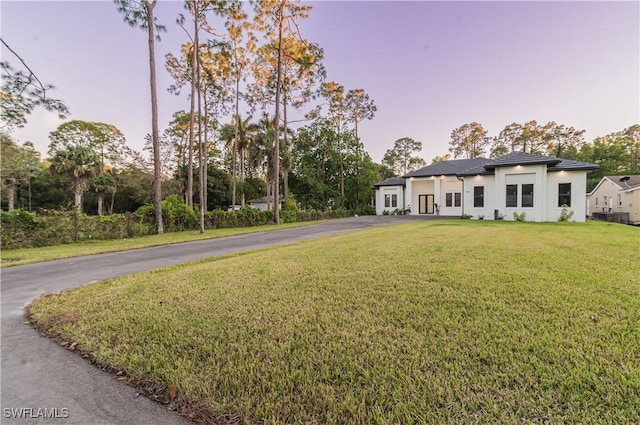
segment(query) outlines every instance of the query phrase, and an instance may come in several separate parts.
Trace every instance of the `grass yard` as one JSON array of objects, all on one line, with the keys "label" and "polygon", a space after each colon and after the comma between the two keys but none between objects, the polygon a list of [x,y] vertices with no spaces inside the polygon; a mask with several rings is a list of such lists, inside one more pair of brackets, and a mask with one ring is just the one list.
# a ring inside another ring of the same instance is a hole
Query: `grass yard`
[{"label": "grass yard", "polygon": [[185,414],[210,423],[293,424],[532,423],[640,423],[640,228],[599,222],[544,224],[482,221],[438,220],[377,228],[159,270],[96,284],[37,300],[29,310],[41,330],[168,401]]},{"label": "grass yard", "polygon": [[253,227],[210,229],[201,234],[197,231],[168,232],[161,235],[153,235],[134,238],[111,240],[101,240],[85,241],[77,243],[33,248],[28,248],[2,251],[0,261],[0,267],[14,266],[80,256],[122,251],[164,245],[230,236],[242,234],[284,229],[317,224],[327,220],[302,222],[274,225],[266,225]]}]

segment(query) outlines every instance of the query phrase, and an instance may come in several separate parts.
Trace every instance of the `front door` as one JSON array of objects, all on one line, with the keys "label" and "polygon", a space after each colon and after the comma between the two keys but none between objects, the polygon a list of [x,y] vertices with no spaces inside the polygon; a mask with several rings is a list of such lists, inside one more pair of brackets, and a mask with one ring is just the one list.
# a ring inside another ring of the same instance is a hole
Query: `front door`
[{"label": "front door", "polygon": [[419,214],[433,214],[434,212],[434,197],[433,193],[428,195],[419,195]]}]

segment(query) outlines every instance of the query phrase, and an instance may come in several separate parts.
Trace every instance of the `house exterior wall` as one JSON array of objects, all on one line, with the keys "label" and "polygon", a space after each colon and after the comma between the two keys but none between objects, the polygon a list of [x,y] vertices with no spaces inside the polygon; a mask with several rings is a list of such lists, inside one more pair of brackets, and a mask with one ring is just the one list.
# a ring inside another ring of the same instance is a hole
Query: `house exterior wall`
[{"label": "house exterior wall", "polygon": [[[382,215],[384,211],[391,213],[397,210],[401,210],[406,208],[404,197],[404,186],[381,186],[376,189],[376,215]],[[389,208],[385,206],[385,195],[389,195],[391,201],[393,200],[393,194],[396,198],[396,204],[395,206],[390,202]]]},{"label": "house exterior wall", "polygon": [[[463,204],[464,214],[471,215],[473,219],[483,218],[492,220],[494,217],[494,212],[496,199],[495,188],[495,177],[491,175],[464,177],[464,189]],[[483,187],[483,206],[476,207],[474,202],[475,194],[475,187]]]},{"label": "house exterior wall", "polygon": [[640,189],[630,190],[625,190],[607,178],[603,178],[596,188],[587,197],[587,214],[590,215],[595,212],[628,212],[632,224],[640,224]]},{"label": "house exterior wall", "polygon": [[[617,196],[620,191],[620,187],[610,180],[604,177],[603,179],[594,190],[594,191],[587,196],[588,206],[588,214],[590,215],[594,212],[626,212],[622,208],[624,205],[619,207],[617,200]],[[609,211],[610,206],[608,201],[613,198],[613,203],[611,206],[611,211]]]},{"label": "house exterior wall", "polygon": [[557,221],[562,212],[562,208],[559,204],[559,185],[563,183],[571,183],[571,206],[567,210],[575,212],[571,220],[578,222],[585,222],[587,213],[586,206],[586,189],[587,173],[584,171],[557,171],[548,173],[548,179],[549,185],[547,193],[548,199],[546,215],[545,221]]},{"label": "house exterior wall", "polygon": [[[517,166],[496,168],[494,184],[495,207],[505,220],[514,220],[513,213],[526,213],[526,221],[545,221],[544,213],[546,206],[546,198],[543,196],[545,191],[547,175],[547,165],[535,165],[521,166]],[[523,206],[523,185],[533,184],[533,207],[527,207]],[[507,185],[516,185],[517,189],[516,206],[507,206]]]},{"label": "house exterior wall", "polygon": [[[438,203],[440,210],[440,215],[449,216],[460,216],[462,212],[463,199],[462,194],[462,182],[454,176],[445,176],[439,179],[440,183],[440,189],[439,200],[437,196],[435,203]],[[456,206],[455,199],[455,195],[456,193],[460,194],[460,202],[458,206]],[[446,200],[448,192],[451,196],[451,206],[447,206]]]},{"label": "house exterior wall", "polygon": [[[560,190],[562,185],[570,184],[569,191],[565,196],[570,200],[569,211],[573,211],[572,221],[584,222],[587,214],[587,201],[586,188],[587,172],[583,170],[548,171],[547,164],[499,166],[493,170],[493,175],[465,176],[462,182],[455,176],[410,177],[406,179],[406,186],[403,199],[398,191],[398,209],[401,209],[400,203],[404,202],[404,208],[410,208],[410,215],[420,215],[420,195],[433,195],[433,203],[438,205],[440,215],[449,216],[471,215],[475,219],[481,218],[493,221],[496,211],[499,217],[509,220],[514,220],[514,213],[525,214],[525,220],[534,222],[557,221],[562,213]],[[640,189],[621,196],[621,202],[625,205],[630,204],[637,205],[640,209]],[[376,212],[381,215],[384,210],[384,186],[377,189],[376,202]],[[476,187],[483,187],[481,207],[475,203]],[[515,190],[517,194],[509,196],[509,206],[507,206],[507,190]],[[634,215],[640,223],[640,210]],[[456,194],[461,194],[459,204],[456,203]],[[451,204],[447,205],[447,198],[451,199]]]},{"label": "house exterior wall", "polygon": [[423,178],[416,178],[412,177],[412,178],[407,179],[407,198],[411,211],[410,215],[419,215],[419,195],[423,195],[434,194],[434,202],[438,202],[435,196],[435,180],[433,177]]},{"label": "house exterior wall", "polygon": [[[551,221],[557,221],[563,209],[558,206],[559,190],[559,183],[571,183],[571,207],[568,209],[574,211],[573,221],[584,222],[586,213],[586,171],[569,171],[547,172],[546,165],[534,165],[529,166],[502,167],[497,169],[494,176],[484,175],[465,177],[464,186],[464,213],[471,215],[473,219],[477,219],[482,215],[484,219],[493,220],[495,210],[506,220],[514,220],[513,213],[526,213],[525,220],[538,222]],[[522,185],[533,184],[533,207],[523,207]],[[518,190],[517,197],[517,207],[506,207],[507,185],[516,185]],[[474,207],[474,190],[475,186],[484,187],[484,207]]]},{"label": "house exterior wall", "polygon": [[630,191],[625,192],[626,197],[625,202],[628,198],[628,203],[624,204],[629,207],[630,217],[631,223],[635,225],[640,225],[640,188]]}]

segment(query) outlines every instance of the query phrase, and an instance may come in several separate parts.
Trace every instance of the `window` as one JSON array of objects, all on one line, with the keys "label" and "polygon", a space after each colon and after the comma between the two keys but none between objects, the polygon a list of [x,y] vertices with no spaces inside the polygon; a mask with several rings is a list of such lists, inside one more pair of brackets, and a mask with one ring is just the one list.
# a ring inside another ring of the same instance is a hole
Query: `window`
[{"label": "window", "polygon": [[[560,183],[558,191],[558,207],[562,207],[564,205],[571,208],[571,183]],[[605,198],[605,204],[606,202],[606,196]]]},{"label": "window", "polygon": [[518,190],[518,186],[515,184],[508,184],[510,185],[506,185],[506,207],[517,207]]},{"label": "window", "polygon": [[391,197],[391,207],[393,208],[397,208],[397,194],[392,194]]},{"label": "window", "polygon": [[460,207],[461,205],[461,193],[457,192],[459,193],[454,193],[454,206],[456,207]]},{"label": "window", "polygon": [[533,197],[534,191],[533,193],[534,188],[534,184],[522,184],[522,200],[521,205],[523,208],[526,207],[532,207],[534,206]]},{"label": "window", "polygon": [[595,199],[595,205],[598,206],[599,204],[599,199],[597,196]]},{"label": "window", "polygon": [[452,193],[446,193],[446,199],[445,206],[447,207],[451,207],[453,206],[452,199]]},{"label": "window", "polygon": [[620,194],[617,195],[618,199],[617,197],[618,201],[618,206],[620,206],[621,208],[622,204],[622,195]]},{"label": "window", "polygon": [[484,206],[484,186],[475,186],[474,189],[474,208],[483,208]]},{"label": "window", "polygon": [[387,208],[391,207],[390,206],[390,196],[389,194],[385,194],[384,197],[384,206]]}]

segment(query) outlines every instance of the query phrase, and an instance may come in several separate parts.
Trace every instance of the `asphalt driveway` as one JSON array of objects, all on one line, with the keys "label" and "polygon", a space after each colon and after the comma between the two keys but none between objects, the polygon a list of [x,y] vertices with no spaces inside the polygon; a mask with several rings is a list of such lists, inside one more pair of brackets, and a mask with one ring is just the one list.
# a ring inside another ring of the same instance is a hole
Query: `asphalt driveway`
[{"label": "asphalt driveway", "polygon": [[257,249],[376,226],[395,224],[417,219],[411,216],[365,216],[330,221],[315,225],[122,252],[81,257],[22,266],[4,268],[0,270],[1,286],[1,423],[42,424],[186,424],[186,419],[137,393],[136,389],[117,380],[114,376],[95,367],[79,356],[66,350],[47,338],[43,337],[24,322],[24,306],[39,295],[120,276],[170,265],[252,249]]}]

